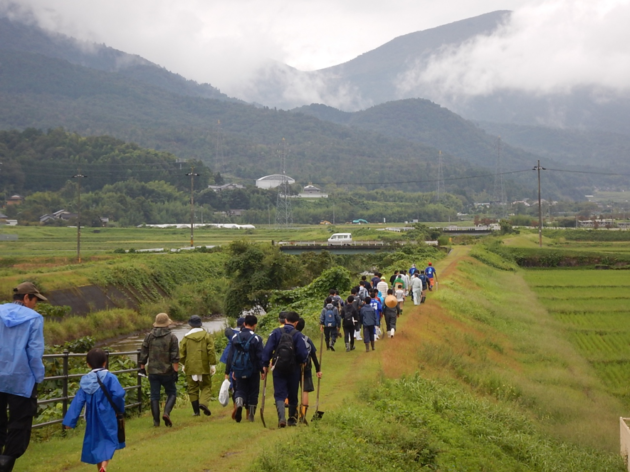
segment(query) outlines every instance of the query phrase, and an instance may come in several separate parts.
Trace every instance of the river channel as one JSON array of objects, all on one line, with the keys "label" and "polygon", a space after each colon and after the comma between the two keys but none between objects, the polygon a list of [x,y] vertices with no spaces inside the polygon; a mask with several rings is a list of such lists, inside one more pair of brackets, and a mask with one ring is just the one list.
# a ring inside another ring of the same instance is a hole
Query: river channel
[{"label": "river channel", "polygon": [[[107,347],[113,352],[124,352],[133,351],[140,349],[145,336],[150,331],[148,331],[135,334],[111,343],[107,343]],[[222,316],[203,322],[203,327],[210,333],[219,331],[222,332],[226,326],[227,318]],[[176,335],[180,342],[191,329],[188,324],[184,324],[171,328],[171,332]]]}]

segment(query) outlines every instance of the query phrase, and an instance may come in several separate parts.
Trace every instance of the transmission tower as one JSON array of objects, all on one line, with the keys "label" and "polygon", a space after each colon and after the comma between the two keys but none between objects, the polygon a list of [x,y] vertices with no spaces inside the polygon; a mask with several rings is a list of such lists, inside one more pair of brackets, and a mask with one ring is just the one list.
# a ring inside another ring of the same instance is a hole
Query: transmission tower
[{"label": "transmission tower", "polygon": [[444,192],[444,182],[442,166],[442,153],[443,152],[439,151],[438,162],[437,188],[436,195],[436,202],[439,202],[441,197],[442,192]]},{"label": "transmission tower", "polygon": [[507,211],[507,198],[503,179],[502,158],[502,144],[500,136],[497,142],[497,156],[495,172],[494,187],[493,197],[494,203],[497,207],[497,216],[500,218],[505,218]]},{"label": "transmission tower", "polygon": [[224,143],[224,139],[221,126],[221,121],[217,120],[215,140],[215,151],[214,162],[215,172],[225,172],[225,167],[223,151]]},{"label": "transmission tower", "polygon": [[282,183],[278,189],[276,213],[276,224],[279,228],[280,226],[289,227],[292,225],[292,214],[291,201],[289,193],[289,179],[286,173],[286,163],[288,152],[288,145],[283,137],[279,152],[281,160],[282,176]]}]

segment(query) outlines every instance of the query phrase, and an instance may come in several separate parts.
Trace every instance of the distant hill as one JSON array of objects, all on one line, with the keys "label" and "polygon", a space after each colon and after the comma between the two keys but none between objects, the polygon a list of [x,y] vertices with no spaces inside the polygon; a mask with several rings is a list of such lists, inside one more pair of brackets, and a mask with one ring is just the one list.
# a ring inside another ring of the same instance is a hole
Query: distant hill
[{"label": "distant hill", "polygon": [[347,111],[357,111],[387,102],[408,98],[422,98],[431,100],[471,120],[524,125],[590,129],[630,135],[630,94],[584,86],[569,93],[540,94],[509,90],[497,91],[488,95],[471,97],[461,94],[445,96],[428,85],[409,89],[401,86],[406,73],[411,69],[422,70],[431,58],[439,55],[447,47],[457,48],[473,38],[490,34],[511,17],[509,11],[496,11],[437,27],[400,36],[347,62],[313,72],[303,72],[281,64],[270,63],[261,69],[256,81],[243,95],[247,100],[285,108],[293,108],[312,103],[320,103]]},{"label": "distant hill", "polygon": [[[0,129],[33,127],[43,129],[60,127],[86,135],[109,135],[162,151],[169,151],[181,158],[197,158],[210,165],[212,169],[249,183],[257,178],[280,170],[281,141],[284,137],[288,146],[287,172],[300,182],[312,182],[321,184],[360,185],[370,188],[394,186],[402,190],[433,191],[437,177],[436,150],[426,145],[405,140],[388,138],[379,134],[322,121],[314,117],[236,103],[177,95],[116,74],[74,65],[62,60],[34,54],[0,49]],[[483,174],[487,171],[446,153],[444,175],[446,179]],[[473,194],[484,191],[488,184],[482,180],[460,181],[454,189],[472,199]]]},{"label": "distant hill", "polygon": [[65,60],[73,64],[109,72],[160,88],[179,95],[202,97],[230,101],[239,101],[222,93],[216,88],[208,84],[199,84],[167,70],[137,55],[128,54],[104,45],[85,42],[59,34],[49,33],[36,26],[12,21],[4,17],[0,17],[0,48],[9,50],[40,54],[44,56]]},{"label": "distant hill", "polygon": [[618,133],[594,130],[553,128],[540,126],[530,126],[484,122],[479,122],[478,126],[489,133],[501,136],[506,142],[546,158],[575,165],[580,165],[596,167],[606,167],[613,170],[626,172],[630,171],[630,136]]}]

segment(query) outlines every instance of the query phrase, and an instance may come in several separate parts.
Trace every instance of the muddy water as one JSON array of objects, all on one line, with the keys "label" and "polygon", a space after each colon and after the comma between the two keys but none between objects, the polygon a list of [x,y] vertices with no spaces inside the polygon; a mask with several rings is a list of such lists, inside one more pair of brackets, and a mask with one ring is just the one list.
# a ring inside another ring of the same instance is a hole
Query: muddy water
[{"label": "muddy water", "polygon": [[[134,351],[141,348],[142,343],[148,331],[146,332],[142,332],[111,343],[107,344],[108,348],[113,351],[118,352]],[[227,318],[223,317],[219,317],[203,322],[203,326],[207,331],[211,333],[225,330]],[[191,329],[189,325],[185,324],[171,328],[173,334],[174,333],[180,341]]]}]

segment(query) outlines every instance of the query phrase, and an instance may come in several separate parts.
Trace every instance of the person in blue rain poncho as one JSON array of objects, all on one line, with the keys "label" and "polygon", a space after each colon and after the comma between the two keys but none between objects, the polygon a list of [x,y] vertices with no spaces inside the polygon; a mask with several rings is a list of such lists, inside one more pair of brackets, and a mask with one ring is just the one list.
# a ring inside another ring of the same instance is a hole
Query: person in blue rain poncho
[{"label": "person in blue rain poncho", "polygon": [[97,376],[105,387],[119,411],[124,412],[125,406],[125,392],[115,375],[109,372],[106,368],[107,361],[105,352],[95,347],[87,355],[87,362],[92,371],[81,378],[80,383],[80,388],[72,402],[62,424],[68,428],[75,428],[84,406],[86,407],[86,428],[81,458],[82,462],[97,465],[99,472],[106,472],[108,463],[113,457],[115,451],[124,448],[126,444],[118,442],[118,425],[115,411],[109,402],[98,381]]}]

